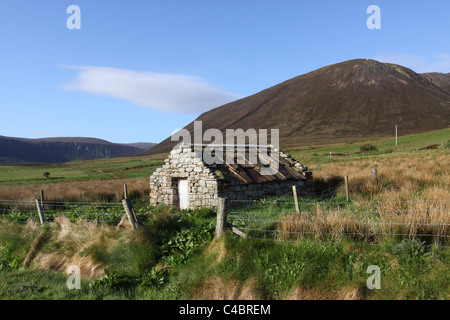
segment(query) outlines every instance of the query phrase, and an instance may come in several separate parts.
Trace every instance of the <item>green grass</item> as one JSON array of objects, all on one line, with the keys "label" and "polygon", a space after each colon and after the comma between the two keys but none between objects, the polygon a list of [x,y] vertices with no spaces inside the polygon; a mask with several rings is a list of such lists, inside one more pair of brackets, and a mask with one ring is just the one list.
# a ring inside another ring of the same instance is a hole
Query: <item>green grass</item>
[{"label": "green grass", "polygon": [[[369,157],[377,157],[396,156],[400,154],[415,152],[427,152],[420,149],[433,145],[439,145],[438,149],[446,150],[446,144],[450,139],[450,128],[417,134],[398,137],[398,145],[395,145],[395,137],[389,138],[375,139],[350,143],[351,142],[344,143],[292,148],[287,148],[283,150],[302,162],[306,165],[314,164],[327,163],[337,161],[354,160]],[[360,147],[366,144],[370,144],[376,146],[378,150],[370,152],[360,152]],[[332,153],[331,157],[328,155]]]},{"label": "green grass", "polygon": [[[145,229],[134,236],[125,230],[105,234],[100,242],[84,244],[83,254],[106,266],[106,275],[98,279],[82,279],[80,290],[69,290],[65,284],[69,276],[61,272],[37,269],[33,264],[21,269],[21,264],[37,235],[45,234],[45,241],[38,250],[45,254],[75,250],[81,238],[67,238],[69,242],[60,242],[58,227],[50,225],[36,229],[16,226],[12,224],[3,225],[0,229],[0,289],[0,299],[88,300],[107,299],[123,300],[152,299],[230,299],[229,292],[244,294],[253,299],[288,299],[299,290],[309,292],[312,299],[342,299],[348,291],[359,291],[363,299],[448,299],[450,292],[448,285],[450,278],[450,248],[422,244],[419,240],[386,241],[378,245],[371,245],[365,242],[348,239],[315,241],[306,239],[296,242],[285,242],[249,239],[240,239],[228,231],[220,242],[213,242],[215,216],[211,210],[203,209],[179,212],[166,206],[148,208],[147,214],[141,216],[145,223]],[[381,271],[381,290],[370,290],[366,288],[367,268],[371,265],[377,265]],[[214,280],[217,288],[206,285]],[[111,245],[113,239],[123,239]],[[125,241],[130,236],[135,240]],[[222,254],[216,249],[222,247]],[[137,211],[142,212],[142,208],[137,207]]]},{"label": "green grass", "polygon": [[[144,214],[141,207],[136,206],[136,210],[145,224],[139,233],[134,233],[130,230],[118,229],[102,229],[94,232],[104,232],[95,240],[96,235],[86,235],[85,225],[74,226],[73,235],[61,241],[61,227],[54,223],[35,229],[9,222],[0,222],[0,299],[136,299],[159,296],[159,290],[190,261],[201,255],[203,248],[211,242],[214,234],[215,219],[211,210],[205,209],[178,212],[166,206],[152,207]],[[105,276],[99,279],[82,280],[82,290],[69,291],[66,286],[67,276],[59,272],[38,269],[33,263],[28,267],[19,269],[38,235],[42,235],[43,239],[36,252],[46,255],[72,253],[76,251],[83,257],[90,257],[94,262],[105,266]],[[172,296],[167,291],[162,294]],[[167,266],[161,269],[158,265]]]},{"label": "green grass", "polygon": [[[45,221],[52,221],[57,217],[65,217],[70,219],[73,223],[79,219],[81,219],[92,221],[104,222],[109,224],[114,223],[118,224],[124,215],[123,207],[119,204],[114,206],[101,204],[88,204],[84,205],[78,204],[61,204],[50,206],[47,204],[44,208]],[[39,221],[35,207],[32,202],[28,207],[18,208],[12,208],[4,204],[0,206],[2,212],[0,215],[0,220],[13,221],[21,223],[25,223],[30,219],[35,221]],[[141,216],[141,212],[137,212],[137,216]]]},{"label": "green grass", "polygon": [[[58,164],[22,165],[10,165],[0,166],[0,185],[7,185],[33,184],[52,183],[60,181],[86,180],[95,179],[95,180],[121,178],[125,177],[132,178],[146,177],[153,173],[155,169],[161,166],[164,162],[159,159],[154,159],[142,157],[137,157],[133,158],[122,158],[106,159],[91,161],[73,162]],[[50,172],[49,180],[43,176],[44,172]]]},{"label": "green grass", "polygon": [[256,278],[258,285],[257,289],[262,299],[283,299],[289,291],[296,287],[308,289],[319,288],[329,293],[344,287],[365,288],[368,266],[377,265],[381,270],[381,290],[366,291],[366,299],[445,299],[450,294],[447,286],[450,274],[446,268],[448,264],[448,250],[437,250],[425,247],[418,242],[406,241],[399,244],[387,243],[381,246],[371,246],[363,243],[345,242],[326,242],[321,244],[309,241],[305,241],[295,244],[281,243],[270,241],[238,240],[231,238],[227,238],[226,243],[229,256],[216,267],[225,277],[236,278],[244,282],[252,278]]},{"label": "green grass", "polygon": [[[225,288],[218,287],[216,292],[205,292],[203,297],[199,289],[209,279],[218,277],[227,289],[240,291],[246,283],[254,283],[250,290],[251,298],[276,300],[285,299],[297,288],[312,292],[316,295],[310,298],[326,299],[343,298],[339,293],[346,289],[361,290],[364,299],[399,300],[405,299],[446,300],[450,294],[448,286],[450,275],[448,266],[449,250],[426,247],[415,241],[405,241],[401,243],[387,243],[381,246],[372,246],[361,243],[345,242],[335,242],[317,243],[310,241],[305,241],[294,244],[240,239],[228,235],[224,240],[226,255],[219,263],[213,263],[214,256],[206,254],[200,249],[182,264],[175,265],[169,272],[154,273],[151,268],[147,274],[124,272],[120,270],[108,272],[107,276],[98,280],[82,279],[81,290],[68,290],[66,283],[68,277],[60,273],[29,269],[0,271],[0,299],[88,300],[107,299],[123,300],[152,299],[190,299],[194,297],[205,299],[220,297],[227,298]],[[368,290],[365,285],[369,275],[366,269],[371,265],[377,265],[381,271],[381,290]],[[136,254],[129,254],[131,261],[140,261]]]}]

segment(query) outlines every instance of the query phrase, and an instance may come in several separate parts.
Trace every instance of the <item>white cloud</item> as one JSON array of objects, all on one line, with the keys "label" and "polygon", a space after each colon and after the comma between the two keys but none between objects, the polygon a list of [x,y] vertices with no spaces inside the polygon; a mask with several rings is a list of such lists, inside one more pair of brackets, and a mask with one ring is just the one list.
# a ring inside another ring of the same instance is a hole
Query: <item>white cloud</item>
[{"label": "white cloud", "polygon": [[377,55],[374,59],[381,62],[385,62],[397,64],[407,67],[419,73],[434,72],[450,73],[450,53],[440,53],[435,55],[430,58],[415,54],[381,54]]},{"label": "white cloud", "polygon": [[80,71],[72,83],[62,85],[66,89],[90,93],[130,101],[138,105],[154,110],[173,113],[197,113],[206,111],[218,106],[240,99],[242,96],[235,94],[226,92],[203,81],[199,77],[176,74],[164,74],[105,67],[87,66],[64,66]]}]

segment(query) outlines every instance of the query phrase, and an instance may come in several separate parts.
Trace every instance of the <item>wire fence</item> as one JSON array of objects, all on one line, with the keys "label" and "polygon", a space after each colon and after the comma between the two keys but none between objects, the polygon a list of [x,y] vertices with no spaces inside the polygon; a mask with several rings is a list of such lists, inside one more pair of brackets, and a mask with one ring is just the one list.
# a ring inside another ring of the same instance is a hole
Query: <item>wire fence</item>
[{"label": "wire fence", "polygon": [[[252,239],[268,239],[276,241],[298,241],[304,239],[313,239],[317,240],[350,238],[365,241],[371,244],[377,244],[387,240],[415,239],[449,248],[450,210],[450,200],[375,201],[332,201],[325,197],[303,197],[296,202],[290,193],[273,198],[254,200],[227,200],[227,223]],[[30,219],[39,221],[39,209],[43,213],[46,221],[52,221],[59,216],[68,218],[72,221],[83,220],[117,224],[121,221],[125,213],[123,203],[48,202],[0,200],[0,220],[12,221],[24,224]]]},{"label": "wire fence", "polygon": [[318,240],[351,238],[365,241],[372,244],[377,244],[389,239],[395,240],[410,239],[416,239],[431,244],[449,247],[450,212],[450,200],[436,200],[355,202],[318,200],[311,200],[311,198],[300,198],[296,205],[295,201],[287,195],[276,198],[256,201],[247,201],[231,200],[227,201],[227,222],[251,238],[256,239],[269,239],[279,241],[298,241],[304,239],[314,239]]},{"label": "wire fence", "polygon": [[39,203],[40,208],[38,208],[36,201],[18,201],[0,200],[0,220],[12,221],[20,223],[25,223],[30,219],[35,220],[39,220],[39,209],[44,216],[46,221],[52,221],[59,216],[68,218],[72,221],[76,221],[80,219],[91,221],[104,222],[110,224],[116,224],[120,222],[125,213],[124,208],[122,203],[97,203],[75,202],[47,202]]}]

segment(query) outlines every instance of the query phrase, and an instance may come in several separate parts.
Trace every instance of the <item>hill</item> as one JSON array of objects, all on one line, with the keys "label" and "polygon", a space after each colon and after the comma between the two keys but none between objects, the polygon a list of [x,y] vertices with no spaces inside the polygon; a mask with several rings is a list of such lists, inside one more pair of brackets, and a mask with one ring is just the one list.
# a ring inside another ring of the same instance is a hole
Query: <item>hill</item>
[{"label": "hill", "polygon": [[448,93],[450,93],[450,73],[445,74],[443,73],[422,73],[424,74],[420,74],[432,82],[432,83],[446,91]]},{"label": "hill", "polygon": [[[400,135],[419,133],[448,127],[450,116],[450,95],[448,89],[450,82],[449,75],[433,73],[422,75],[402,66],[365,59],[357,59],[328,66],[294,78],[250,96],[211,110],[200,115],[195,121],[202,121],[204,131],[210,128],[217,128],[224,133],[226,129],[280,129],[280,144],[283,148],[302,145],[356,141],[372,138],[391,136],[394,134],[394,126],[398,125]],[[153,154],[167,152],[176,144],[169,137],[147,153]],[[193,133],[193,122],[184,127]]]},{"label": "hill", "polygon": [[144,143],[125,145],[112,143],[104,140],[91,138],[53,138],[33,139],[17,138],[0,136],[0,164],[15,164],[38,163],[57,163],[108,158],[139,155],[151,148],[153,144],[142,144]]},{"label": "hill", "polygon": [[158,143],[151,143],[141,142],[137,142],[139,143],[134,143],[122,144],[122,145],[134,147],[141,149],[145,151],[147,151],[154,147]]}]

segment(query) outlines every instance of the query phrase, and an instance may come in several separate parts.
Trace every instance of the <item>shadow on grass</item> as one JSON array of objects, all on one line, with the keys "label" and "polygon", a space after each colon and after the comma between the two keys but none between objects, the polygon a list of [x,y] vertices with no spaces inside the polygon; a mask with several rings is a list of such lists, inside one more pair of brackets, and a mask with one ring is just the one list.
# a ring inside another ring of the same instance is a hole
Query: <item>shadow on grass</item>
[{"label": "shadow on grass", "polygon": [[322,198],[329,199],[333,198],[337,196],[337,191],[340,185],[344,183],[344,178],[340,176],[336,176],[335,175],[325,178],[314,178],[314,193],[317,197]]}]

